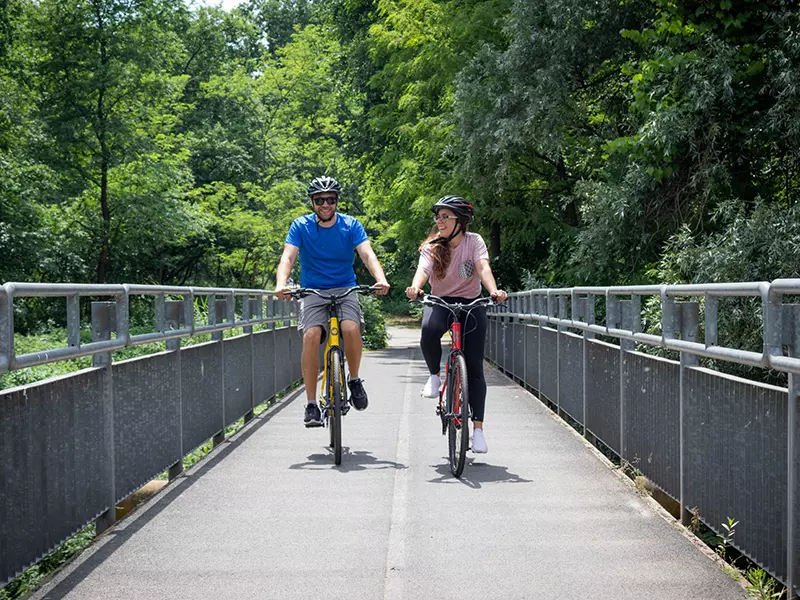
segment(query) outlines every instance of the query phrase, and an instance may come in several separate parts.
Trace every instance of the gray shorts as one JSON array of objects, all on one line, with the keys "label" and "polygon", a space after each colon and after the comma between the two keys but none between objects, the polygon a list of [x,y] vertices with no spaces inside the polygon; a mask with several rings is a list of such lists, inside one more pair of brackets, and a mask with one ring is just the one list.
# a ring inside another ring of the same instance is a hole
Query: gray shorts
[{"label": "gray shorts", "polygon": [[[329,327],[329,309],[327,301],[313,294],[300,300],[300,309],[298,321],[298,329],[301,335],[309,328],[319,326],[323,328],[322,343],[326,340]],[[359,324],[362,335],[364,331],[364,322],[362,310],[356,292],[353,292],[341,301],[339,312],[339,317],[341,321],[349,320]],[[322,292],[336,294],[344,292],[348,288],[334,288]]]}]

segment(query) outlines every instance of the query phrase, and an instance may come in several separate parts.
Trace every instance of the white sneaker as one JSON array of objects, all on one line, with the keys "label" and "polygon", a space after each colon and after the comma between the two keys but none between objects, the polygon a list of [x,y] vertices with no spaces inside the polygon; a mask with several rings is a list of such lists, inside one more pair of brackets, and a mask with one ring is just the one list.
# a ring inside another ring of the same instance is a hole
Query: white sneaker
[{"label": "white sneaker", "polygon": [[488,449],[483,433],[482,429],[473,429],[472,444],[471,448],[473,452],[481,454],[483,453],[487,453]]},{"label": "white sneaker", "polygon": [[427,381],[421,393],[422,397],[435,398],[439,396],[439,391],[441,384],[440,378],[438,375],[432,374]]}]

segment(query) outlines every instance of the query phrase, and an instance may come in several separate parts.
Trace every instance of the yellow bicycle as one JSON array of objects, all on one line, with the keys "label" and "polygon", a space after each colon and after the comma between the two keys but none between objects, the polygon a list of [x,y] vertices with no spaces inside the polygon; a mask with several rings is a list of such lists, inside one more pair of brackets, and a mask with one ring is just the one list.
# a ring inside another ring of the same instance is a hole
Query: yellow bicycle
[{"label": "yellow bicycle", "polygon": [[335,464],[340,466],[342,451],[342,417],[348,412],[350,407],[347,398],[344,352],[340,343],[340,310],[342,299],[354,292],[364,294],[373,292],[378,288],[366,285],[361,285],[350,288],[340,294],[332,294],[327,291],[308,288],[299,288],[289,293],[292,297],[300,299],[313,294],[327,301],[329,313],[329,331],[323,357],[323,374],[321,382],[321,398],[320,406],[323,425],[330,429],[330,446],[333,450]]}]

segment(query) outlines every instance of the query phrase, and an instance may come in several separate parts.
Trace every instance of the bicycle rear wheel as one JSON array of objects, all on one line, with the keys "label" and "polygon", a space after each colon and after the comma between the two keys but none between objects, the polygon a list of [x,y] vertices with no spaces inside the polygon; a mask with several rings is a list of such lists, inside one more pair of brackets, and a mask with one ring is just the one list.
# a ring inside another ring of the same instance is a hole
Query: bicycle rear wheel
[{"label": "bicycle rear wheel", "polygon": [[469,405],[466,362],[463,356],[459,354],[454,357],[450,368],[447,399],[448,431],[448,444],[450,468],[455,477],[460,477],[465,465],[466,455],[469,445]]},{"label": "bicycle rear wheel", "polygon": [[341,424],[343,399],[343,372],[342,357],[341,353],[338,349],[334,349],[331,353],[331,368],[330,373],[331,381],[330,392],[331,390],[332,417],[329,422],[330,429],[331,443],[334,453],[334,460],[336,465],[341,465],[342,449],[342,437]]}]

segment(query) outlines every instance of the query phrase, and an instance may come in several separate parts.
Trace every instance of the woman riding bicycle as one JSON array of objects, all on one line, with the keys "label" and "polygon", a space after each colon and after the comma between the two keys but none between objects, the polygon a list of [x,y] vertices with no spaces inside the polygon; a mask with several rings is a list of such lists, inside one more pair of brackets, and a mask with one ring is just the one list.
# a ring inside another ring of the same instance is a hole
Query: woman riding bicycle
[{"label": "woman riding bicycle", "polygon": [[[446,195],[433,204],[435,226],[427,238],[421,243],[419,264],[411,285],[406,290],[407,297],[416,301],[426,281],[430,280],[431,293],[450,302],[469,303],[481,294],[481,282],[494,300],[501,302],[507,299],[507,292],[498,289],[490,267],[487,247],[481,236],[467,231],[474,218],[473,206],[460,196]],[[483,360],[487,321],[485,308],[476,308],[462,324],[464,335],[464,348],[468,377],[468,394],[473,420],[472,452],[484,453],[488,450],[483,432],[483,425],[486,390],[483,368]],[[421,395],[428,397],[437,397],[440,386],[441,338],[449,328],[453,317],[449,311],[439,305],[424,308],[420,346],[430,374]]]}]

